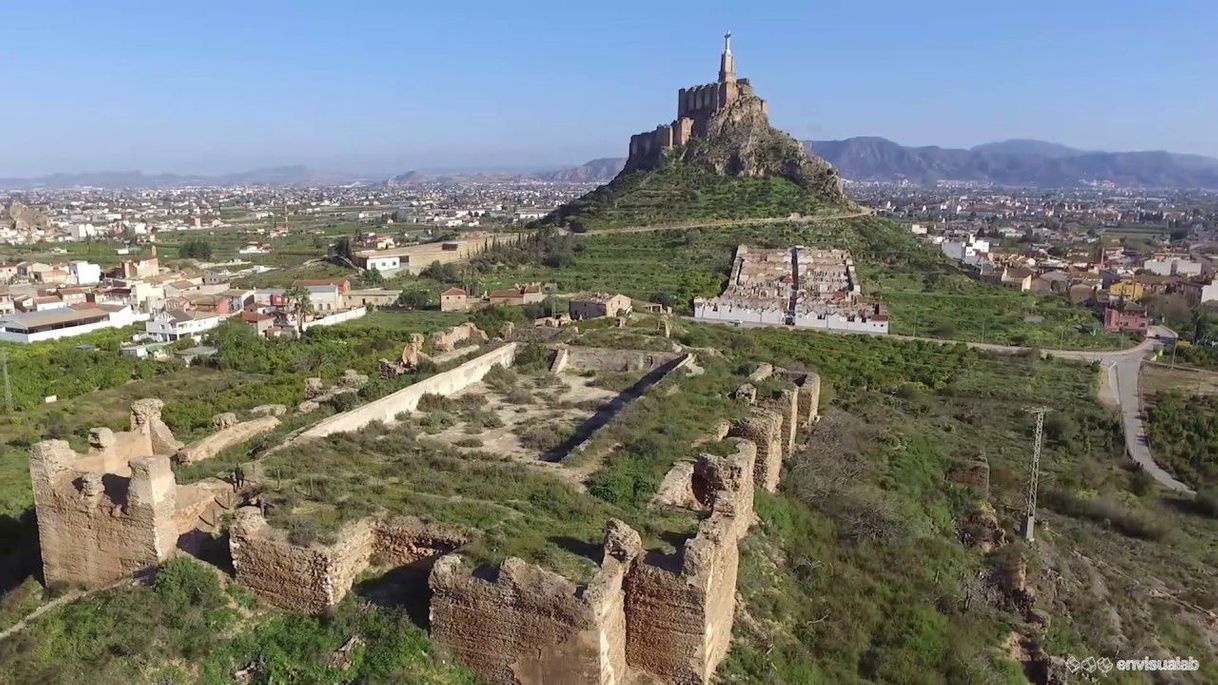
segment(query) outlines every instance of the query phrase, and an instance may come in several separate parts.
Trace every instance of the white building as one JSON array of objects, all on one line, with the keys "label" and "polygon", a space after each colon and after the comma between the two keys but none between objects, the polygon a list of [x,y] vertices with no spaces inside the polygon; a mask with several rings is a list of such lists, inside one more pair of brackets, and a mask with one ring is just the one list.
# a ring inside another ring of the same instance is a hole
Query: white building
[{"label": "white building", "polygon": [[1143,263],[1143,269],[1155,275],[1166,276],[1176,275],[1181,276],[1200,276],[1204,266],[1200,263],[1190,259],[1176,256],[1161,256],[1156,258],[1147,260]]},{"label": "white building", "polygon": [[201,339],[203,334],[217,327],[224,320],[224,316],[216,313],[178,310],[165,310],[155,314],[146,322],[146,331],[150,336],[159,341],[170,342],[186,338],[190,338],[197,341]]},{"label": "white building", "polygon": [[1201,292],[1200,301],[1203,303],[1213,301],[1218,301],[1218,278],[1211,280],[1211,283],[1202,287]]},{"label": "white building", "polygon": [[100,282],[101,274],[101,267],[97,264],[85,261],[75,261],[68,264],[68,269],[69,273],[74,276],[76,285],[93,285]]},{"label": "white building", "polygon": [[76,336],[107,328],[120,328],[143,320],[144,316],[136,313],[128,306],[87,304],[47,311],[19,313],[0,317],[0,341],[28,344]]}]

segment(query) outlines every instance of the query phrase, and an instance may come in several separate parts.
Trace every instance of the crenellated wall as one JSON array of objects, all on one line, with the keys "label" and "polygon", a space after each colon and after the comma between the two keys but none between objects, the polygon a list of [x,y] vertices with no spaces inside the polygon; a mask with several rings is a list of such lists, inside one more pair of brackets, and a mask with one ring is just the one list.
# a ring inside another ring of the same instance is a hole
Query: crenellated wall
[{"label": "crenellated wall", "polygon": [[173,555],[177,539],[174,519],[176,486],[168,457],[147,455],[129,459],[124,467],[130,476],[99,472],[82,466],[93,459],[76,454],[64,440],[48,440],[35,444],[30,453],[30,470],[37,516],[44,578],[48,586],[72,585],[102,586],[155,567]]},{"label": "crenellated wall", "polygon": [[432,638],[486,681],[498,683],[581,683],[615,685],[626,682],[626,623],[623,590],[625,575],[642,548],[638,533],[620,521],[612,520],[607,525],[601,567],[588,586],[577,585],[563,577],[513,557],[505,561],[497,571],[482,575],[463,566],[460,556],[448,555],[437,562],[429,579],[432,592],[430,620]]}]

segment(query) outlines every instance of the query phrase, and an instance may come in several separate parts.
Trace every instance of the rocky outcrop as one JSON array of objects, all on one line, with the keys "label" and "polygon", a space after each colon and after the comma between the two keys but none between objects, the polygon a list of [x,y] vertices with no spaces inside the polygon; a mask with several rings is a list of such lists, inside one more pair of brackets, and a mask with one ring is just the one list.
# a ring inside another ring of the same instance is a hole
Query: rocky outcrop
[{"label": "rocky outcrop", "polygon": [[45,212],[20,202],[14,201],[8,208],[6,215],[8,225],[20,232],[35,230],[46,230],[50,224],[49,218]]}]

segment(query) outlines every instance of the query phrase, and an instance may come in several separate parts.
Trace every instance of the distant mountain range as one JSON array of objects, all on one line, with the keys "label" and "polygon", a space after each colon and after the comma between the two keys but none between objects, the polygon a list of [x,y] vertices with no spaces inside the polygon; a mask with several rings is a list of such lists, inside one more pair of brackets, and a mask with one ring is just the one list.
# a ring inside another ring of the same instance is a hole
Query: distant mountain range
[{"label": "distant mountain range", "polygon": [[809,149],[835,166],[845,179],[864,181],[907,181],[921,185],[931,185],[939,181],[971,181],[1015,186],[1072,187],[1094,182],[1110,182],[1123,187],[1218,189],[1218,159],[1160,151],[1126,152],[1084,151],[1053,143],[1031,140],[1012,140],[960,149],[934,147],[907,147],[880,137],[857,137],[844,140],[804,141]]},{"label": "distant mountain range", "polygon": [[276,185],[319,185],[349,182],[355,178],[348,174],[324,172],[298,165],[257,169],[243,172],[219,175],[147,174],[140,171],[106,171],[69,174],[59,173],[46,176],[29,178],[0,178],[0,188],[17,189],[91,187],[108,189],[174,187],[196,185],[238,185],[243,184]]},{"label": "distant mountain range", "polygon": [[[920,185],[932,185],[940,181],[968,181],[1014,186],[1073,187],[1095,182],[1110,182],[1123,187],[1218,189],[1218,159],[1159,151],[1123,152],[1086,151],[1044,141],[1020,139],[984,144],[966,149],[941,148],[936,146],[908,147],[880,137],[856,137],[843,140],[803,141],[808,150],[830,162],[844,179],[862,181],[906,181]],[[145,174],[138,171],[109,171],[73,174],[56,174],[34,178],[0,178],[0,189],[66,188],[83,186],[104,188],[173,187],[192,185],[320,185],[365,182],[404,185],[451,180],[532,180],[575,183],[604,183],[612,180],[624,166],[627,158],[598,158],[570,168],[530,172],[446,171],[442,172],[410,171],[390,178],[322,171],[304,166],[280,166],[222,175]]]}]

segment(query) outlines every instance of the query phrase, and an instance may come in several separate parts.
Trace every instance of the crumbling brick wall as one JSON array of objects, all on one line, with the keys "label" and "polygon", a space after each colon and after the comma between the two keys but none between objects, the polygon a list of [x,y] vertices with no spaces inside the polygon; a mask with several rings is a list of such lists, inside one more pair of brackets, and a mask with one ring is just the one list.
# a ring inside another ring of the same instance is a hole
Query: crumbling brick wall
[{"label": "crumbling brick wall", "polygon": [[334,545],[313,544],[305,546],[291,543],[284,531],[272,529],[255,506],[240,508],[230,529],[230,550],[237,580],[264,599],[282,608],[315,614],[335,606],[345,595],[358,573],[368,566],[373,549],[374,528],[368,521],[362,520],[344,528]]},{"label": "crumbling brick wall", "polygon": [[625,584],[626,652],[628,665],[668,684],[707,683],[729,648],[734,615],[736,581],[739,559],[739,541],[746,533],[752,519],[753,475],[757,451],[753,443],[738,439],[736,453],[725,457],[702,455],[695,466],[695,495],[709,504],[712,514],[699,525],[698,532],[673,555],[650,553],[640,560],[628,575]]},{"label": "crumbling brick wall", "polygon": [[551,683],[584,683],[614,685],[625,682],[627,669],[625,646],[626,625],[623,584],[626,573],[641,549],[639,534],[620,521],[613,520],[607,525],[603,561],[595,579],[586,587],[578,586],[565,578],[516,558],[507,559],[496,573],[481,576],[463,566],[459,555],[447,555],[436,563],[430,578],[432,593],[430,616],[432,638],[488,682],[532,684]]},{"label": "crumbling brick wall", "polygon": [[374,561],[400,566],[439,556],[463,544],[469,537],[461,530],[433,524],[425,524],[415,519],[384,521],[368,518],[347,525],[339,534],[335,543],[302,545],[291,542],[286,532],[270,526],[256,507],[243,507],[238,511],[230,531],[229,543],[236,579],[266,601],[286,609],[314,613],[324,611],[337,605],[350,589],[355,578]]},{"label": "crumbling brick wall", "polygon": [[743,438],[752,442],[756,445],[755,473],[754,477],[756,485],[772,493],[777,487],[781,470],[785,442],[783,438],[783,417],[779,413],[760,406],[754,406],[747,418],[733,422],[728,436]]},{"label": "crumbling brick wall", "polygon": [[155,567],[173,555],[177,539],[174,520],[176,486],[168,457],[146,455],[128,460],[130,476],[79,469],[80,465],[93,461],[75,453],[65,441],[51,440],[37,443],[30,453],[30,470],[33,487],[45,581],[50,586],[69,584],[101,586]]}]

